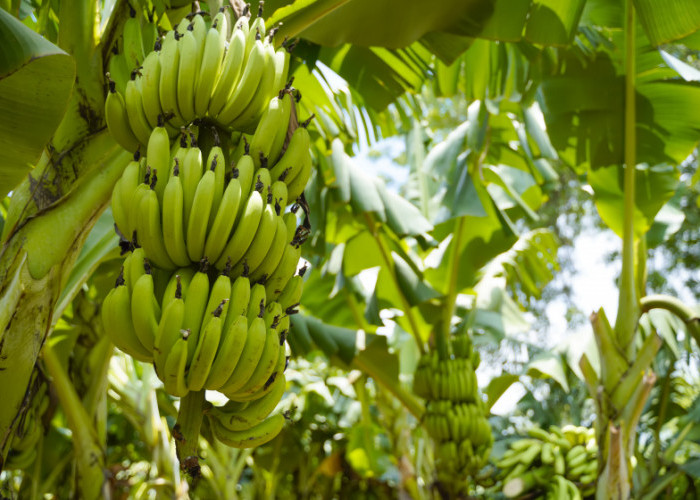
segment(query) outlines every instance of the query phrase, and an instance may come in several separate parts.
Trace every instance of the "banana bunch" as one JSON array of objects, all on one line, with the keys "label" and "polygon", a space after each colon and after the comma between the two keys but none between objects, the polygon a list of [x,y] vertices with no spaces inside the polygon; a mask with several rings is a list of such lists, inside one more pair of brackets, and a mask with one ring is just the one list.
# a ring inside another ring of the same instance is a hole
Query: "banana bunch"
[{"label": "banana bunch", "polygon": [[473,351],[470,339],[466,332],[452,337],[450,344],[453,355],[446,359],[440,359],[438,352],[434,351],[424,354],[419,361],[414,377],[413,389],[416,394],[426,399],[426,411],[422,419],[423,424],[436,443],[436,453],[438,460],[438,475],[444,482],[452,483],[468,474],[474,475],[487,464],[493,442],[493,438],[486,415],[486,408],[479,395],[475,371],[479,363],[478,354]]},{"label": "banana bunch", "polygon": [[46,412],[50,404],[50,398],[48,393],[46,384],[42,383],[38,388],[31,401],[31,405],[15,430],[11,438],[10,450],[4,463],[3,467],[8,470],[13,470],[26,469],[33,464],[37,454],[37,444],[44,433],[44,427],[42,421],[42,417]]},{"label": "banana bunch", "polygon": [[[296,216],[285,210],[289,202],[300,196],[309,178],[311,168],[310,143],[307,129],[299,126],[292,134],[285,152],[281,154],[287,133],[290,114],[276,115],[275,127],[266,127],[271,112],[266,112],[253,138],[259,159],[280,158],[272,169],[255,166],[254,156],[243,154],[229,170],[223,149],[218,144],[209,150],[206,159],[193,134],[182,134],[178,145],[171,149],[168,134],[164,127],[158,126],[151,132],[145,158],[136,153],[115,186],[112,197],[112,211],[119,232],[133,243],[142,247],[150,261],[160,268],[170,270],[199,262],[205,257],[219,270],[229,269],[230,277],[247,274],[255,281],[274,276],[277,289],[281,292],[285,280],[291,277],[298,261],[300,237]],[[286,92],[270,101],[270,109],[286,101],[285,107],[292,108],[291,98]]]},{"label": "banana bunch", "polygon": [[[223,7],[208,24],[200,12],[183,19],[178,26],[153,44],[154,50],[144,55],[135,48],[133,59],[126,41],[136,39],[124,32],[124,48],[127,64],[132,63],[129,78],[122,91],[118,82],[110,81],[105,107],[105,118],[111,134],[120,145],[131,152],[148,145],[151,130],[162,121],[171,138],[176,136],[180,127],[205,118],[226,130],[254,131],[271,98],[284,87],[289,64],[289,54],[283,46],[276,50],[273,42],[275,30],[266,33],[261,8],[255,21],[250,22],[248,15],[241,16],[230,30]],[[124,73],[117,60],[110,69],[120,76]]]},{"label": "banana bunch", "polygon": [[529,437],[512,442],[509,448],[500,460],[494,464],[500,468],[503,481],[503,492],[506,497],[513,498],[526,494],[531,495],[539,490],[549,499],[580,499],[594,493],[597,474],[597,447],[593,430],[583,427],[568,425],[561,428],[551,425],[549,432],[537,427],[528,430]]}]

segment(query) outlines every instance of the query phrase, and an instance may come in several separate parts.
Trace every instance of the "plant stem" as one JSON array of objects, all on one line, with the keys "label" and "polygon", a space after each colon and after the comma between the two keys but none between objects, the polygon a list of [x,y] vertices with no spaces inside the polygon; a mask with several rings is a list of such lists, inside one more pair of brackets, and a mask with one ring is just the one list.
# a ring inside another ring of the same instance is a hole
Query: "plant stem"
[{"label": "plant stem", "polygon": [[634,335],[639,314],[639,306],[637,301],[634,265],[635,249],[634,219],[635,203],[636,134],[635,70],[635,25],[634,8],[632,0],[626,0],[625,32],[625,104],[624,127],[624,221],[623,234],[622,265],[618,311],[615,329],[618,345],[627,352],[629,359],[633,356],[634,345],[632,341]]},{"label": "plant stem", "polygon": [[411,307],[400,286],[393,261],[390,254],[378,232],[373,216],[365,211],[364,215],[368,227],[377,244],[388,271],[400,298],[402,305],[403,311],[407,318],[411,326],[412,333],[416,341],[421,354],[425,354],[425,347],[420,333],[420,329],[411,309]]},{"label": "plant stem", "polygon": [[203,416],[203,407],[205,400],[205,391],[189,392],[185,397],[181,398],[179,411],[173,434],[176,444],[177,454],[181,469],[185,471],[192,480],[197,480],[201,474],[198,458],[198,442]]},{"label": "plant stem", "polygon": [[449,281],[447,292],[443,306],[443,315],[441,327],[435,330],[435,340],[438,352],[441,359],[447,359],[449,356],[448,341],[450,334],[451,323],[455,308],[457,293],[457,284],[459,273],[459,262],[460,252],[466,224],[466,217],[462,216],[458,220],[456,224],[457,227],[452,240],[453,251],[449,265],[448,272]]},{"label": "plant stem", "polygon": [[71,430],[74,447],[74,455],[77,461],[78,471],[78,487],[81,492],[81,497],[87,499],[98,498],[102,493],[104,481],[104,454],[97,441],[96,434],[89,417],[68,375],[57,356],[50,342],[46,342],[42,351],[44,362],[67,420],[68,426]]}]

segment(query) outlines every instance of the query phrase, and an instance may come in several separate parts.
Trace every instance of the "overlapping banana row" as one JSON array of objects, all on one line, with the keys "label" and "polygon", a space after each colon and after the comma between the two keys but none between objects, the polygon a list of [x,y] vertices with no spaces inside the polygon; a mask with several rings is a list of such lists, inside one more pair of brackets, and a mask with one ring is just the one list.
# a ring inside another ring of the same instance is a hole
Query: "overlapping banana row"
[{"label": "overlapping banana row", "polygon": [[10,450],[4,463],[3,467],[8,470],[28,469],[37,457],[37,444],[45,429],[41,419],[46,412],[50,404],[50,400],[46,384],[40,384],[32,399],[31,405],[15,430],[11,438]]},{"label": "overlapping banana row", "polygon": [[438,462],[438,475],[448,481],[453,482],[459,477],[464,478],[466,474],[475,474],[487,464],[493,442],[490,426],[486,418],[486,408],[479,395],[475,371],[479,361],[478,354],[472,351],[470,339],[465,333],[453,337],[451,344],[452,356],[447,359],[440,359],[436,351],[425,354],[420,360],[414,376],[413,391],[426,400],[426,411],[423,418],[423,424],[436,442],[436,454]]},{"label": "overlapping banana row", "polygon": [[142,247],[153,264],[163,269],[173,269],[196,263],[205,258],[220,271],[226,270],[232,278],[246,273],[254,281],[272,277],[278,267],[288,268],[296,263],[291,255],[285,255],[286,244],[300,240],[294,215],[284,209],[301,195],[311,173],[310,139],[307,129],[302,126],[296,127],[282,155],[293,104],[288,91],[282,91],[280,96],[272,99],[256,130],[248,149],[249,154],[242,154],[230,168],[221,146],[212,146],[205,158],[193,134],[183,133],[179,142],[171,149],[168,135],[164,127],[156,127],[149,138],[146,157],[139,159],[138,152],[115,186],[112,198],[112,212],[119,231],[125,238]]},{"label": "overlapping banana row", "polygon": [[528,497],[538,494],[549,500],[577,500],[595,493],[595,483],[597,476],[597,446],[593,429],[568,425],[562,428],[551,426],[549,432],[539,428],[533,428],[528,431],[530,437],[514,441],[504,455],[496,464],[500,468],[504,495],[509,498]]},{"label": "overlapping banana row", "polygon": [[[230,31],[225,13],[222,8],[208,25],[201,13],[184,18],[177,27],[155,42],[154,47],[142,60],[127,57],[127,62],[138,61],[138,66],[130,67],[130,75],[122,94],[116,82],[110,81],[106,105],[106,121],[111,134],[121,146],[132,152],[147,146],[152,130],[160,124],[166,128],[169,137],[176,137],[180,127],[187,125],[198,119],[207,119],[226,130],[253,131],[271,98],[284,86],[289,63],[289,54],[283,46],[276,50],[273,43],[274,29],[267,33],[261,11],[252,23],[247,15],[240,17]],[[140,33],[131,35],[125,28],[124,39],[125,52],[132,44],[142,46]]]}]

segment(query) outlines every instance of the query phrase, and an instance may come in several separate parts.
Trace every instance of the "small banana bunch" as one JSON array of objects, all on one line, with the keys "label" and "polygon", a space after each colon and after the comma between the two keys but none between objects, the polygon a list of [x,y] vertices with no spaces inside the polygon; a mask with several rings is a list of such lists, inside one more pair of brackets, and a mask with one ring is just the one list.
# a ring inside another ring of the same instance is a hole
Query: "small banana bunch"
[{"label": "small banana bunch", "polygon": [[532,494],[539,491],[546,495],[546,499],[580,499],[594,493],[597,474],[597,447],[593,430],[583,427],[568,425],[562,428],[551,426],[549,432],[537,427],[528,430],[530,437],[521,439],[511,443],[510,448],[496,464],[501,470],[504,485],[503,492],[506,497],[513,498]]},{"label": "small banana bunch", "polygon": [[33,464],[37,454],[37,444],[44,432],[44,426],[41,419],[48,409],[50,402],[50,398],[48,393],[46,384],[42,383],[38,388],[31,401],[31,405],[15,430],[11,438],[10,450],[4,463],[3,467],[8,470],[15,470],[26,469]]},{"label": "small banana bunch", "polygon": [[[250,23],[248,15],[241,16],[230,31],[223,7],[208,26],[201,12],[185,17],[176,28],[154,43],[154,50],[140,59],[144,48],[134,57],[127,57],[128,63],[134,64],[122,93],[118,84],[109,78],[109,91],[105,105],[105,118],[111,134],[120,145],[132,153],[148,144],[152,129],[161,124],[166,128],[169,137],[176,137],[180,128],[198,119],[207,119],[226,130],[232,129],[249,132],[255,129],[270,99],[284,86],[289,64],[289,54],[283,46],[276,50],[273,41],[276,29],[266,33],[261,8],[256,19]],[[125,25],[124,49],[127,56],[132,52],[128,48],[141,42],[138,36],[128,33]]]},{"label": "small banana bunch", "polygon": [[446,481],[454,482],[455,478],[477,473],[488,461],[493,441],[489,424],[486,418],[486,409],[479,395],[475,369],[479,364],[478,354],[472,351],[471,342],[467,334],[463,333],[453,337],[451,343],[453,356],[447,359],[440,359],[436,351],[423,355],[419,362],[414,378],[413,390],[418,395],[427,400],[423,423],[430,434],[436,440],[436,452],[438,459],[438,475]]}]

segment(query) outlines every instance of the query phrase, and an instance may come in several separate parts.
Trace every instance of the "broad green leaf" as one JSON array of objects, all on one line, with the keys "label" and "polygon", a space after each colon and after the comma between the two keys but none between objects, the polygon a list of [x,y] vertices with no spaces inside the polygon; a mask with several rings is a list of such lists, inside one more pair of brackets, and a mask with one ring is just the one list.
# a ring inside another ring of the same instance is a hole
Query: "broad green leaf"
[{"label": "broad green leaf", "polygon": [[25,26],[5,11],[0,9],[0,105],[0,200],[16,186],[38,160],[46,144],[54,132],[65,112],[75,77],[75,65],[72,57]]},{"label": "broad green leaf", "polygon": [[392,257],[399,287],[411,306],[414,306],[429,300],[440,296],[441,295],[425,283],[420,275],[397,254],[392,251]]},{"label": "broad green leaf", "polygon": [[560,355],[552,353],[544,353],[537,356],[529,362],[526,369],[526,373],[531,375],[548,377],[554,379],[568,393],[569,387],[566,374],[566,364]]},{"label": "broad green leaf", "polygon": [[579,20],[586,0],[533,0],[528,18],[525,37],[529,42],[547,45],[567,45],[571,42],[578,26]]},{"label": "broad green leaf", "polygon": [[700,28],[700,4],[695,0],[668,0],[661,2],[654,0],[634,0],[634,4],[637,10],[642,25],[652,44],[657,45],[670,42],[697,32]]},{"label": "broad green leaf", "polygon": [[400,196],[387,190],[382,180],[375,178],[375,182],[377,186],[377,190],[383,202],[386,214],[387,224],[394,233],[400,237],[409,235],[416,236],[431,231],[433,227],[416,206]]},{"label": "broad green leaf", "polygon": [[519,380],[519,376],[513,374],[505,373],[490,380],[485,390],[485,394],[487,395],[487,401],[486,405],[487,409],[493,408],[493,406],[511,385]]},{"label": "broad green leaf", "polygon": [[348,241],[344,252],[343,271],[347,276],[352,276],[365,269],[384,265],[384,260],[379,247],[373,236],[367,231],[363,231]]},{"label": "broad green leaf", "polygon": [[679,189],[671,200],[663,206],[656,216],[652,225],[646,235],[647,243],[648,248],[652,248],[666,241],[680,229],[685,218],[685,215],[680,206],[681,196],[683,190]]},{"label": "broad green leaf", "polygon": [[[636,175],[634,226],[636,235],[641,236],[650,228],[656,215],[661,208],[673,195],[678,184],[679,174],[678,170],[670,165],[658,165],[651,167],[644,165],[638,165]],[[588,180],[594,191],[594,198],[599,214],[608,227],[621,237],[623,232],[624,195],[623,190],[623,181],[624,169],[620,167],[608,167],[588,172]]]}]

